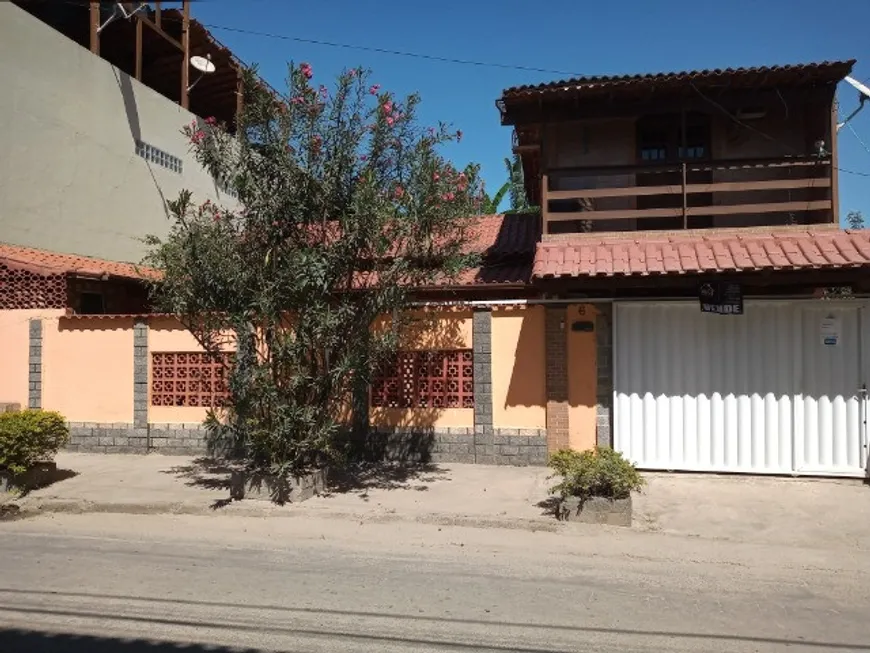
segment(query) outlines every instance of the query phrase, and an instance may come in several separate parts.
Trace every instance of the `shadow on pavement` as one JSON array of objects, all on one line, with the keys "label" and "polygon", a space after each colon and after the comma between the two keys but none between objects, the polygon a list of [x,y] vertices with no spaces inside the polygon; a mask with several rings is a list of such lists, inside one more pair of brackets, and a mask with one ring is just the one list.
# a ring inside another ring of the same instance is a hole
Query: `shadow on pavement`
[{"label": "shadow on pavement", "polygon": [[[369,491],[377,489],[426,491],[431,483],[451,480],[448,471],[432,463],[416,463],[366,462],[349,464],[343,468],[332,470],[329,475],[328,488],[325,495],[351,493],[359,494],[365,500]],[[226,490],[231,493],[233,486],[233,474],[242,469],[242,464],[213,458],[203,457],[195,460],[189,465],[173,467],[162,473],[175,475],[187,485],[213,490]],[[231,499],[217,501],[212,507],[219,508],[229,503]]]},{"label": "shadow on pavement", "polygon": [[179,652],[190,653],[268,653],[260,649],[214,646],[139,639],[119,639],[119,638],[13,629],[0,629],[0,651],[12,653],[171,653]]},{"label": "shadow on pavement", "polygon": [[382,462],[384,463],[356,463],[330,473],[328,495],[334,493],[357,493],[364,497],[368,491],[377,489],[390,490],[406,490],[427,491],[429,484],[451,480],[448,471],[434,464],[411,464]]}]

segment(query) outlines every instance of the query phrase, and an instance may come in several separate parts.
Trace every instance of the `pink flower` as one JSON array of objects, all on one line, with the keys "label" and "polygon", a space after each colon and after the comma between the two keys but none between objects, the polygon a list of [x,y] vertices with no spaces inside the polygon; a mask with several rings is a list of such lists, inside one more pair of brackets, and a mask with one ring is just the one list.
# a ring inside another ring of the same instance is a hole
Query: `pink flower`
[{"label": "pink flower", "polygon": [[358,73],[358,70],[355,68],[353,68],[349,70],[348,73],[351,78],[356,77]]},{"label": "pink flower", "polygon": [[300,65],[300,71],[306,79],[311,79],[313,75],[313,70],[310,64],[305,62]]},{"label": "pink flower", "polygon": [[381,87],[379,84],[373,84],[369,89],[369,93],[372,95],[377,95]]},{"label": "pink flower", "polygon": [[446,193],[445,193],[441,196],[442,200],[446,201],[450,201],[454,200],[455,196],[453,192],[448,192]]},{"label": "pink flower", "polygon": [[396,199],[401,199],[404,195],[404,190],[401,186],[397,186],[394,194]]},{"label": "pink flower", "polygon": [[194,133],[191,137],[191,141],[195,144],[200,144],[205,138],[205,133],[201,130]]},{"label": "pink flower", "polygon": [[217,120],[214,116],[210,116],[205,119],[206,124],[213,126],[217,124]]},{"label": "pink flower", "polygon": [[320,84],[319,89],[319,93],[321,97],[321,98],[326,99],[328,96],[328,90],[326,86]]},{"label": "pink flower", "polygon": [[382,105],[383,109],[386,114],[390,114],[391,113],[393,108],[393,104],[391,101],[387,101]]},{"label": "pink flower", "polygon": [[440,178],[440,174],[437,172],[436,171],[433,175],[433,180],[437,182]]},{"label": "pink flower", "polygon": [[387,116],[386,121],[389,126],[393,126],[395,119],[391,116]]},{"label": "pink flower", "polygon": [[304,98],[300,96],[295,96],[297,97],[293,97],[290,101],[291,104],[301,104],[305,102]]},{"label": "pink flower", "polygon": [[457,130],[456,134],[456,138],[457,142],[461,142],[463,134],[464,133],[460,130]]}]

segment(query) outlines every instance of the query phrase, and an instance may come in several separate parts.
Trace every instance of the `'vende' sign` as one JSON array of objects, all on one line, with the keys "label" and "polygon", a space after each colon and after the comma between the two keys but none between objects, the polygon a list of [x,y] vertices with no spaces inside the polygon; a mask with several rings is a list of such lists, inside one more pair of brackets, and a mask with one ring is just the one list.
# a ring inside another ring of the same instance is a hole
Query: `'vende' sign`
[{"label": "'vende' sign", "polygon": [[701,285],[699,291],[700,308],[702,312],[712,313],[724,315],[743,315],[743,299],[741,286],[737,283],[719,282],[709,282]]}]

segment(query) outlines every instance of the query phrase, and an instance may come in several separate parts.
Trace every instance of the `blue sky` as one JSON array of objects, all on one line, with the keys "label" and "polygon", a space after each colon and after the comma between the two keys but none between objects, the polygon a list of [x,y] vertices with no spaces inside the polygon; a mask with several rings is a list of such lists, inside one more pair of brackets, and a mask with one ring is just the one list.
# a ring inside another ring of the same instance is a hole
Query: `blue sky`
[{"label": "blue sky", "polygon": [[[464,139],[446,153],[458,164],[480,162],[489,189],[497,188],[505,179],[503,159],[510,154],[511,128],[500,126],[495,101],[505,87],[561,79],[560,74],[454,64],[235,33],[216,26],[500,64],[525,66],[576,74],[621,74],[793,63],[837,59],[859,59],[852,75],[861,80],[870,79],[870,0],[657,0],[627,0],[606,3],[554,0],[534,2],[511,0],[440,0],[436,2],[377,2],[362,0],[303,2],[292,0],[204,0],[193,5],[193,16],[210,27],[215,36],[248,63],[258,63],[266,80],[282,89],[287,60],[308,61],[324,84],[344,67],[362,66],[374,70],[373,81],[401,96],[418,90],[423,100],[419,116],[425,125],[445,121],[464,131]],[[862,210],[870,223],[870,177],[840,173],[841,215],[852,209]],[[847,127],[840,132],[840,167],[870,175],[870,154]],[[870,148],[870,103],[851,123],[861,140]],[[843,83],[839,93],[841,110],[848,113],[857,106],[857,92]]]}]

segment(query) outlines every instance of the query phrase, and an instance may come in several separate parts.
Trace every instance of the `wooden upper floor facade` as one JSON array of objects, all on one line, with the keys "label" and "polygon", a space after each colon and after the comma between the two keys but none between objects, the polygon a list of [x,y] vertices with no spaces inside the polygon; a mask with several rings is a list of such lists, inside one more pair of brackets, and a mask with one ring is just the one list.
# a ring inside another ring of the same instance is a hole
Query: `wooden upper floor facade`
[{"label": "wooden upper floor facade", "polygon": [[655,75],[585,78],[507,89],[498,103],[503,124],[514,126],[514,147],[522,159],[529,200],[541,206],[544,238],[587,232],[639,231],[824,224],[838,222],[836,116],[835,94],[837,83],[850,73],[854,61],[800,65],[674,73]]}]

